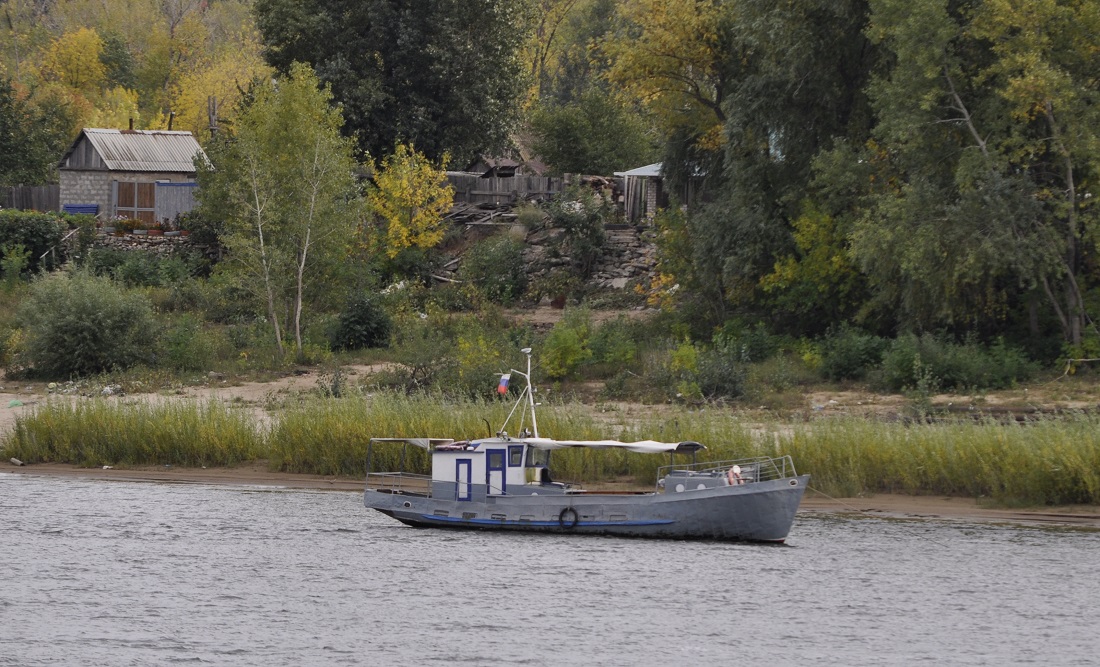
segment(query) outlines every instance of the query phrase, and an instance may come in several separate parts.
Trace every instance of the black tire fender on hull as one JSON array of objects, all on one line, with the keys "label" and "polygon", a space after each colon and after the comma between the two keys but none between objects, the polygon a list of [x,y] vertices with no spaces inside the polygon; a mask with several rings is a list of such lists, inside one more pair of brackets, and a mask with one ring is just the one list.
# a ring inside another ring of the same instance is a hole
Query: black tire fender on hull
[{"label": "black tire fender on hull", "polygon": [[579,519],[579,515],[575,509],[571,507],[567,507],[561,511],[558,517],[559,526],[564,529],[571,529],[577,526]]}]

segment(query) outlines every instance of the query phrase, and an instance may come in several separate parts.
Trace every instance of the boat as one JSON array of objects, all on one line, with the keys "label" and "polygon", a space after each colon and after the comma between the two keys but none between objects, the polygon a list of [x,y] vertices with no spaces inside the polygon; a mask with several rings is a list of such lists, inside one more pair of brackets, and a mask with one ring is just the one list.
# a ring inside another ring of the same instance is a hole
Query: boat
[{"label": "boat", "polygon": [[[697,456],[707,448],[694,440],[677,442],[596,440],[563,440],[540,437],[537,425],[535,391],[531,381],[531,348],[524,348],[528,370],[502,374],[501,387],[506,389],[511,377],[519,376],[527,381],[500,430],[490,437],[469,440],[429,437],[376,437],[368,442],[365,505],[409,526],[587,535],[767,542],[782,542],[787,538],[810,475],[797,475],[791,456],[760,457],[730,461],[697,462]],[[658,468],[654,490],[633,492],[588,490],[552,479],[549,462],[554,451],[568,448],[617,449],[656,455],[668,454],[672,463]],[[401,446],[400,470],[392,472],[371,471],[373,452],[381,446]],[[409,472],[404,469],[415,451],[430,456],[430,475]],[[515,420],[519,429],[513,437],[505,429]],[[676,457],[691,456],[691,463],[676,464]]]}]

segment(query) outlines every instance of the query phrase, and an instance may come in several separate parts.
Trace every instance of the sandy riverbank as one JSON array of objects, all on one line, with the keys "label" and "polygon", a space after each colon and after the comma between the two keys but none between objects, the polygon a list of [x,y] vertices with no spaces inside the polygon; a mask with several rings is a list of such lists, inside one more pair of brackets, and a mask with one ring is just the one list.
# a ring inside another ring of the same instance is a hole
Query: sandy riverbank
[{"label": "sandy riverbank", "polygon": [[[1100,529],[1100,506],[1074,506],[1010,509],[984,507],[974,499],[890,494],[879,494],[863,498],[829,498],[810,489],[799,510],[806,514],[858,514],[887,518],[918,519],[942,519],[986,523],[1036,523]],[[363,489],[363,480],[340,477],[272,472],[261,462],[245,464],[235,468],[186,468],[140,467],[120,469],[83,468],[65,464],[41,464],[16,467],[5,462],[0,473],[20,475],[66,477],[129,482],[263,486],[298,489],[358,492]]]}]

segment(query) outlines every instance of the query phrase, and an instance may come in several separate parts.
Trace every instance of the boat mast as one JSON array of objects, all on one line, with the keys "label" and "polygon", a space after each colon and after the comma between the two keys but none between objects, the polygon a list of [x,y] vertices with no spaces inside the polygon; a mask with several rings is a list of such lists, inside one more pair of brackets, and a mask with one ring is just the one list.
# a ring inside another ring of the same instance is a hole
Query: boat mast
[{"label": "boat mast", "polygon": [[526,385],[524,389],[516,403],[505,420],[504,425],[499,433],[504,434],[504,430],[519,406],[524,403],[524,415],[529,407],[532,421],[532,436],[538,438],[538,434],[537,421],[535,409],[537,405],[534,400],[533,395],[534,390],[530,379],[531,373],[531,348],[524,348],[520,351],[527,356],[527,372],[525,373],[511,368],[509,373],[521,375],[526,381]]},{"label": "boat mast", "polygon": [[531,411],[532,427],[533,437],[539,437],[538,432],[534,398],[533,397],[533,387],[530,376],[531,372],[531,348],[524,348],[520,351],[526,355],[527,367],[527,372],[524,376],[527,382],[526,393]]}]

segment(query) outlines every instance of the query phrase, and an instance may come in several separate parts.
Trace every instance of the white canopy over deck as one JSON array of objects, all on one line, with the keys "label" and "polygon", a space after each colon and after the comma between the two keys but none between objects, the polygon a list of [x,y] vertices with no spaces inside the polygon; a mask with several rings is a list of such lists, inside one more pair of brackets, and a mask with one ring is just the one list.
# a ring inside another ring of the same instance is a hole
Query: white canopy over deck
[{"label": "white canopy over deck", "polygon": [[[623,449],[639,453],[653,454],[671,452],[690,454],[707,448],[699,442],[687,441],[671,443],[648,440],[633,442],[624,442],[613,440],[557,440],[549,438],[538,438],[533,437],[498,441],[493,444],[510,443],[526,444],[538,449],[551,450],[568,448]],[[447,446],[457,441],[450,438],[372,438],[371,442],[387,442],[411,444],[429,450]],[[479,444],[486,441],[473,441],[469,444]]]},{"label": "white canopy over deck", "polygon": [[551,450],[567,448],[618,449],[624,449],[639,453],[648,453],[652,454],[669,452],[686,453],[694,452],[707,448],[700,443],[692,441],[685,441],[673,443],[653,441],[649,440],[633,442],[624,442],[612,440],[558,440],[547,438],[526,438],[518,441],[540,449]]}]

